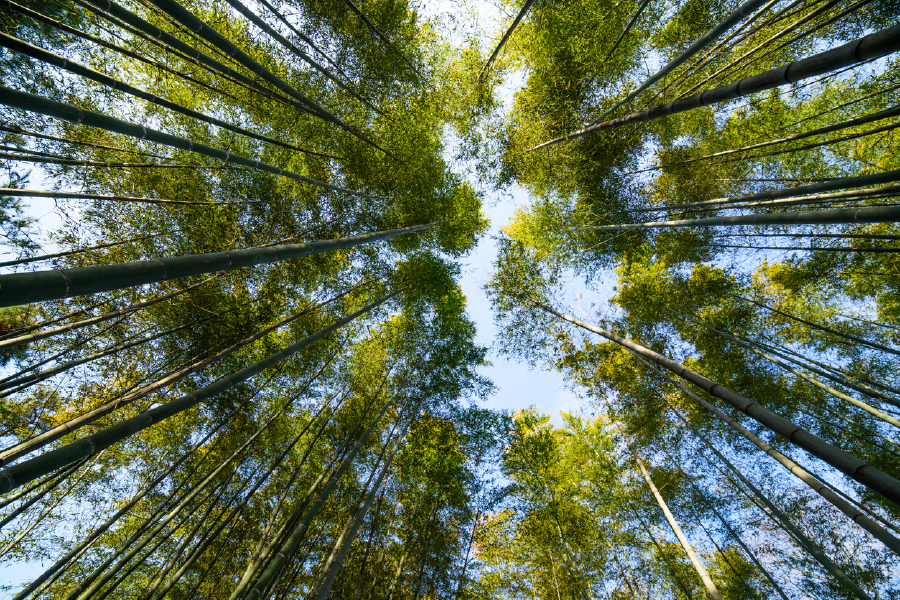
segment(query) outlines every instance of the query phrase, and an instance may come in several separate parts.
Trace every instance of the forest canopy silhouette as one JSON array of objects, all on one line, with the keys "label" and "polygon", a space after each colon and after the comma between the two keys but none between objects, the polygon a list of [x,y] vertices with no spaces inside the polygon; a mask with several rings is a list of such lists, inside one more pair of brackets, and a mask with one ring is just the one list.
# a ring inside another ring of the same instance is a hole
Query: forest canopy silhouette
[{"label": "forest canopy silhouette", "polygon": [[[3,0],[0,7],[0,568],[3,597],[60,599],[551,600],[683,599],[884,600],[900,598],[900,193],[900,8],[891,0],[522,0],[485,3],[376,0]],[[537,393],[514,411],[492,408],[491,356],[560,374],[582,409],[553,416]],[[496,250],[485,289],[498,333],[491,347],[479,343],[462,286],[467,258],[487,239]],[[509,223],[490,223],[486,209],[516,191],[526,194]]]}]

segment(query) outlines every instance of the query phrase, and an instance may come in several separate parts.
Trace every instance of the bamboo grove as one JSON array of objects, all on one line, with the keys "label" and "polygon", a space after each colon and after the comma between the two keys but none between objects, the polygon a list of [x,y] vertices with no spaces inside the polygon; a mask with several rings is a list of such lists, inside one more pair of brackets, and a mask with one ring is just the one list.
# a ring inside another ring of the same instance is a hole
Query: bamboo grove
[{"label": "bamboo grove", "polygon": [[[413,599],[890,599],[900,594],[900,276],[897,262],[900,9],[889,0],[579,0],[502,3],[497,30],[488,30],[480,6],[377,0],[8,0],[0,4],[0,143],[3,263],[0,275],[0,567],[9,598]],[[518,188],[530,199],[494,237],[497,252],[486,289],[498,328],[495,353],[562,374],[584,407],[555,421],[540,408],[545,398],[522,398],[517,412],[490,409],[489,348],[479,345],[460,284],[465,260],[488,233],[485,199]]]}]

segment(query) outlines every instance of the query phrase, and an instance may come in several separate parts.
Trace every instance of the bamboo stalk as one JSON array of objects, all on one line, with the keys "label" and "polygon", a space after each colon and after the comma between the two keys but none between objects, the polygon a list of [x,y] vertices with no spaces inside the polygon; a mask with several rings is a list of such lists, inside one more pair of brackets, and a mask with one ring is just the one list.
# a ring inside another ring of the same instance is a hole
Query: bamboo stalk
[{"label": "bamboo stalk", "polygon": [[[528,150],[529,152],[594,133],[634,123],[643,122],[693,109],[702,106],[719,103],[823,74],[838,69],[888,55],[900,50],[900,25],[895,25],[838,47],[764,72],[747,78],[662,105],[608,121],[594,124],[588,127],[542,143]],[[600,117],[605,116],[625,101],[621,101]],[[634,91],[626,99],[634,97]],[[637,90],[646,88],[646,84]]]},{"label": "bamboo stalk", "polygon": [[900,221],[900,206],[882,206],[880,207],[870,207],[765,213],[722,217],[703,218],[598,226],[581,227],[577,230],[596,231],[629,230],[655,228],[738,226],[741,225],[803,225],[857,223],[891,223]]},{"label": "bamboo stalk", "polygon": [[[133,242],[156,238],[160,235],[148,235],[116,242],[105,243],[81,249],[62,252],[58,253],[43,255],[12,261],[0,262],[0,267],[5,267],[52,259],[82,253],[89,251],[103,249]],[[0,189],[0,195],[9,195],[6,189]]]},{"label": "bamboo stalk", "polygon": [[488,70],[493,63],[519,23],[525,16],[533,3],[534,0],[526,0],[516,17],[506,31],[488,59],[479,74],[478,80],[481,81]]},{"label": "bamboo stalk", "polygon": [[151,426],[199,404],[208,399],[237,385],[294,354],[397,295],[400,292],[394,292],[281,350],[257,362],[211,384],[99,431],[84,438],[3,470],[0,474],[0,494],[4,494],[38,477],[111,446]]},{"label": "bamboo stalk", "polygon": [[715,26],[704,34],[688,48],[646,80],[636,89],[603,113],[595,121],[599,121],[617,109],[631,100],[713,42],[739,22],[747,15],[763,5],[768,0],[748,0]]},{"label": "bamboo stalk", "polygon": [[788,420],[749,400],[716,382],[637,343],[559,312],[548,306],[532,301],[533,305],[560,318],[601,336],[643,356],[651,361],[680,376],[744,413],[775,433],[827,463],[844,474],[895,503],[900,505],[900,481],[814,435]]},{"label": "bamboo stalk", "polygon": [[157,143],[262,171],[297,180],[312,185],[333,191],[371,198],[378,198],[320,181],[252,159],[225,151],[140,125],[32,94],[0,86],[0,103],[16,108],[61,119],[75,123],[99,128],[138,139]]},{"label": "bamboo stalk", "polygon": [[156,282],[265,264],[358,246],[429,228],[437,224],[427,224],[329,240],[214,253],[190,255],[107,265],[0,275],[0,306],[10,306],[78,296],[138,286]]}]

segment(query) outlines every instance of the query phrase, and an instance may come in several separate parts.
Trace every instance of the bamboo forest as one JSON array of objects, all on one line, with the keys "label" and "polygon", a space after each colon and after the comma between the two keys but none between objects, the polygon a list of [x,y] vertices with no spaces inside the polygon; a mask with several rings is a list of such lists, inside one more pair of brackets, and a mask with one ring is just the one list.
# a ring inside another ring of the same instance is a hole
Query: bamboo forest
[{"label": "bamboo forest", "polygon": [[24,599],[397,600],[900,600],[900,202],[900,5],[894,0],[0,0],[0,598]]}]

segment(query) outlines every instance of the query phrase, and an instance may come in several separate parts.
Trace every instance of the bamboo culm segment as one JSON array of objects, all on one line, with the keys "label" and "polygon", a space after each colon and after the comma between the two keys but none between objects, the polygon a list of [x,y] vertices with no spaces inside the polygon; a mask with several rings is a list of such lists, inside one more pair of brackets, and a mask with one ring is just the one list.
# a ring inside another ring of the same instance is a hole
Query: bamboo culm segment
[{"label": "bamboo culm segment", "polygon": [[430,228],[436,224],[428,224],[329,240],[214,253],[210,253],[98,266],[0,275],[0,306],[11,306],[56,299],[60,299],[131,287],[178,278],[237,269],[348,248]]},{"label": "bamboo culm segment", "polygon": [[527,13],[531,6],[534,0],[527,0],[495,48],[482,69],[479,75],[479,81],[483,78],[486,73],[519,23]]},{"label": "bamboo culm segment", "polygon": [[703,106],[719,103],[820,75],[845,67],[885,56],[900,50],[900,25],[895,25],[838,47],[804,59],[787,64],[741,80],[668,103],[612,120],[596,124],[537,145],[531,151],[598,132],[634,123],[643,122],[686,111]]},{"label": "bamboo culm segment", "polygon": [[148,141],[199,154],[231,163],[283,176],[332,191],[351,194],[363,197],[374,197],[323,182],[252,159],[202,144],[157,130],[92,111],[0,85],[0,103],[15,108],[61,119],[75,123],[99,128],[138,139]]},{"label": "bamboo culm segment", "polygon": [[775,460],[805,484],[828,501],[849,518],[872,535],[895,553],[900,555],[900,540],[847,501],[842,498],[795,462],[766,443],[726,414],[702,398],[671,378],[643,357],[635,356],[655,372],[706,409],[723,422],[727,424]]},{"label": "bamboo culm segment", "polygon": [[32,45],[22,40],[0,32],[0,44],[21,53],[107,86],[168,109],[250,138],[282,146],[286,144],[253,132],[199,112],[185,107],[154,94],[140,89],[100,72],[69,60],[57,54]]},{"label": "bamboo culm segment", "polygon": [[753,225],[794,225],[864,223],[891,223],[900,221],[900,206],[873,207],[766,213],[732,216],[664,221],[584,227],[577,229],[584,230],[603,231],[677,227],[711,227]]},{"label": "bamboo culm segment", "polygon": [[396,292],[376,301],[359,310],[246,368],[193,392],[109,427],[87,437],[6,469],[0,473],[0,494],[4,494],[45,474],[104,449],[172,416],[197,405],[205,400],[225,391],[265,370],[345,325],[395,296]]},{"label": "bamboo culm segment", "polygon": [[748,0],[717,25],[708,31],[683,52],[659,70],[636,89],[603,113],[597,120],[604,118],[618,108],[631,100],[704,48],[713,42],[739,22],[743,18],[764,4],[768,0]]},{"label": "bamboo culm segment", "polygon": [[900,481],[845,451],[835,447],[792,422],[770,411],[712,380],[682,365],[632,341],[559,312],[544,304],[531,302],[537,307],[560,318],[601,336],[641,355],[658,365],[694,384],[752,418],[772,431],[825,462],[844,474],[900,506]]},{"label": "bamboo culm segment", "polygon": [[[717,206],[727,204],[742,203],[798,197],[805,197],[814,198],[813,194],[838,190],[890,183],[900,181],[900,169],[878,173],[851,177],[835,178],[819,183],[778,190],[743,195],[739,196],[712,199],[692,203],[641,209],[636,209],[631,212],[648,212],[673,209],[693,209],[698,207]],[[878,191],[874,190],[855,190],[856,193],[868,193]],[[887,192],[891,188],[881,188]]]},{"label": "bamboo culm segment", "polygon": [[350,466],[353,460],[387,410],[393,403],[393,397],[387,401],[342,462],[316,499],[303,519],[273,558],[255,585],[246,596],[246,600],[258,600],[273,581],[277,579],[288,556],[303,537],[312,521],[340,479]]}]

